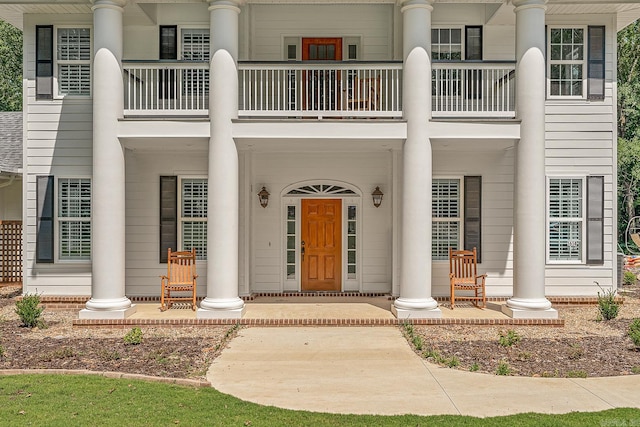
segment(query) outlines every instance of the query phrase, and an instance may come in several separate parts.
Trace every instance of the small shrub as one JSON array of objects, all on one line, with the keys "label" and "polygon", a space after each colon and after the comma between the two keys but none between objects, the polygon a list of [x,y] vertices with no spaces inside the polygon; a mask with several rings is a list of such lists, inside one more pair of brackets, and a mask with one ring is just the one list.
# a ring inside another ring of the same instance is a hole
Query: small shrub
[{"label": "small shrub", "polygon": [[579,344],[571,344],[571,349],[569,353],[568,358],[572,360],[577,360],[583,357],[584,353],[584,351],[583,347]]},{"label": "small shrub", "polygon": [[496,370],[496,375],[506,376],[511,375],[512,371],[509,365],[506,361],[502,360],[503,361],[500,361]]},{"label": "small shrub", "polygon": [[530,360],[532,357],[531,353],[526,351],[524,352],[520,352],[517,356],[517,360],[522,361],[522,362]]},{"label": "small shrub", "polygon": [[138,345],[142,343],[143,338],[141,329],[138,327],[134,327],[123,337],[125,344],[130,345]]},{"label": "small shrub", "polygon": [[446,364],[449,368],[453,368],[458,366],[460,365],[460,361],[455,355],[453,356],[447,360]]},{"label": "small shrub", "polygon": [[597,293],[598,297],[598,303],[599,317],[605,320],[610,320],[616,318],[618,314],[619,310],[619,303],[615,300],[616,294],[615,290],[611,289],[606,291],[600,286],[598,282],[595,282],[598,287],[602,290],[602,294],[599,292]]},{"label": "small shrub", "polygon": [[409,337],[412,337],[414,334],[414,328],[412,324],[410,323],[406,323],[403,325],[406,333]]},{"label": "small shrub", "polygon": [[506,347],[510,347],[518,343],[521,339],[520,335],[515,331],[513,330],[509,330],[505,333],[506,332],[500,332],[499,343],[501,346]]},{"label": "small shrub", "polygon": [[470,366],[469,371],[474,372],[475,372],[479,370],[479,366],[478,363],[475,362]]},{"label": "small shrub", "polygon": [[640,348],[640,318],[635,318],[631,323],[628,329],[628,334],[636,348]]},{"label": "small shrub", "polygon": [[640,374],[640,366],[635,366],[631,368],[631,372],[634,374]]},{"label": "small shrub", "polygon": [[4,358],[6,355],[6,351],[2,345],[0,345],[0,359]]},{"label": "small shrub", "polygon": [[582,370],[570,370],[572,371],[568,371],[566,375],[569,378],[587,378],[587,376],[588,376],[586,372]]},{"label": "small shrub", "polygon": [[414,336],[412,340],[412,342],[416,350],[420,351],[423,347],[423,341],[421,337],[419,336]]},{"label": "small shrub", "polygon": [[427,359],[431,358],[435,360],[439,360],[441,357],[439,353],[435,350],[432,348],[428,348],[422,353],[424,358]]},{"label": "small shrub", "polygon": [[111,351],[104,349],[99,352],[99,356],[103,359],[107,361],[113,361],[118,360],[122,357],[121,356],[118,351],[114,350],[115,351]]},{"label": "small shrub", "polygon": [[624,272],[623,277],[623,285],[633,285],[637,282],[637,278],[636,274],[631,271],[626,271]]},{"label": "small shrub", "polygon": [[552,372],[544,371],[541,376],[547,378],[555,378],[559,377],[559,373],[558,369],[556,369]]},{"label": "small shrub", "polygon": [[41,319],[41,316],[44,309],[43,307],[39,307],[40,301],[40,296],[36,293],[32,294],[25,294],[21,300],[16,301],[16,307],[15,311],[18,315],[24,326],[31,328],[45,325]]}]

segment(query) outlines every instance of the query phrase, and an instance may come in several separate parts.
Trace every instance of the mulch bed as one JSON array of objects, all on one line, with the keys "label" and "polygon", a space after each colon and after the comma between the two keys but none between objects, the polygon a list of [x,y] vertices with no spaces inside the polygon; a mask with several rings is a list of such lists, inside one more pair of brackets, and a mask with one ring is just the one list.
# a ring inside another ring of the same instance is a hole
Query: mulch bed
[{"label": "mulch bed", "polygon": [[[203,378],[211,362],[235,334],[236,329],[227,327],[184,329],[143,328],[144,337],[142,343],[137,345],[126,344],[123,339],[128,330],[109,331],[72,328],[69,322],[77,313],[63,315],[48,313],[47,330],[23,328],[13,311],[20,289],[15,287],[0,287],[0,369],[32,368],[79,369],[110,371],[176,378]],[[499,333],[506,333],[507,328],[463,326],[455,325],[416,327],[414,333],[421,338],[422,345],[416,352],[434,362],[464,370],[471,370],[495,374],[501,362],[510,375],[560,377],[591,377],[636,374],[640,373],[640,352],[635,349],[626,333],[631,317],[622,317],[606,322],[596,322],[592,319],[586,329],[607,327],[607,336],[581,331],[572,332],[570,325],[563,328],[528,326],[516,330],[523,338],[513,345],[504,347],[498,343]],[[640,286],[627,290],[626,296],[636,302],[640,301]],[[595,313],[596,307],[574,308],[574,310],[590,310]]]}]

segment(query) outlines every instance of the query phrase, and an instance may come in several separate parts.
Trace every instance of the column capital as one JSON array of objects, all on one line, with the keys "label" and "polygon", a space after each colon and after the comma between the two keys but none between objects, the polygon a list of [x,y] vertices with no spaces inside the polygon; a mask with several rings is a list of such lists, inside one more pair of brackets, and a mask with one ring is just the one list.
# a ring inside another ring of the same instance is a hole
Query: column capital
[{"label": "column capital", "polygon": [[127,0],[91,0],[92,5],[91,10],[94,11],[97,9],[105,8],[117,10],[117,11],[124,12],[123,9],[127,2]]},{"label": "column capital", "polygon": [[514,12],[518,12],[522,10],[530,9],[534,8],[538,8],[546,11],[546,6],[547,0],[512,0],[512,3],[515,7]]},{"label": "column capital", "polygon": [[401,7],[401,12],[403,13],[408,10],[418,8],[422,9],[426,9],[433,12],[433,4],[436,0],[397,0],[397,4]]},{"label": "column capital", "polygon": [[247,2],[244,0],[207,0],[209,4],[208,10],[211,11],[218,9],[225,9],[232,10],[240,14],[241,10],[239,8]]}]

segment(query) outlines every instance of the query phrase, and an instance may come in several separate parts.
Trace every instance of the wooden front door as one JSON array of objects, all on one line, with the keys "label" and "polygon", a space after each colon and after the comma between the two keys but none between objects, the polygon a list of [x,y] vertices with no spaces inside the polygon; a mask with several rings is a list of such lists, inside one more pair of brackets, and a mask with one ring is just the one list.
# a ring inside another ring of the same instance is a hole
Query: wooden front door
[{"label": "wooden front door", "polygon": [[301,230],[301,247],[304,251],[301,260],[302,281],[301,286],[302,291],[341,291],[341,266],[342,256],[341,245],[342,201],[338,199],[302,199]]},{"label": "wooden front door", "polygon": [[[303,76],[304,81],[303,104],[304,109],[313,111],[324,110],[338,110],[340,105],[339,72],[335,70],[306,70]],[[342,61],[342,38],[302,38],[302,61]]]}]

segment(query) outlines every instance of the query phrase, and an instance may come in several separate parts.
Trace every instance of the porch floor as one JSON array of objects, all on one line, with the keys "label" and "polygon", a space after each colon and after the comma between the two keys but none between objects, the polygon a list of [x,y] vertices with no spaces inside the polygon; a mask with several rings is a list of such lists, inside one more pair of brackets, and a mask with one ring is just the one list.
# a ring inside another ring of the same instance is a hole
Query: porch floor
[{"label": "porch floor", "polygon": [[[127,319],[109,320],[75,319],[74,326],[117,326],[146,325],[179,325],[186,326],[241,323],[245,325],[266,326],[295,326],[306,325],[329,326],[368,325],[373,326],[394,325],[406,322],[396,318],[391,312],[392,301],[388,296],[366,297],[331,297],[259,296],[245,303],[245,313],[241,319],[197,319],[197,314],[187,305],[176,304],[169,310],[161,312],[159,302],[143,303],[136,303],[137,311]],[[438,319],[410,319],[410,323],[439,325],[444,324],[505,325],[539,325],[562,326],[565,322],[560,319],[513,319],[502,313],[501,304],[488,302],[486,309],[477,309],[467,302],[457,303],[454,311],[449,308],[448,301],[438,305],[443,315]]]}]

